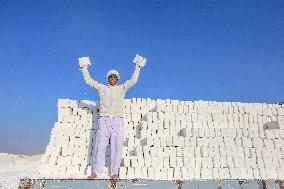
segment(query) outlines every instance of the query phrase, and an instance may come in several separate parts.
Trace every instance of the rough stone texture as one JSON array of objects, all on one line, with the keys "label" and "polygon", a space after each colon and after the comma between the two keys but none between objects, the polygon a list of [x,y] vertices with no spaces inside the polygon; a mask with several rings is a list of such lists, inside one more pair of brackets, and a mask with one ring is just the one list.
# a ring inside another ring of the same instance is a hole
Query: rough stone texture
[{"label": "rough stone texture", "polygon": [[[135,178],[163,180],[184,179],[188,180],[227,179],[284,179],[284,105],[259,103],[226,102],[206,101],[185,101],[166,99],[159,99],[155,100],[139,98],[124,99],[124,139],[123,158],[120,170],[120,178],[130,179]],[[98,111],[95,101],[81,100],[58,99],[58,120],[54,125],[50,137],[50,141],[41,159],[40,172],[51,176],[76,176],[80,177],[91,174],[90,169],[93,155],[92,150],[95,140]],[[107,179],[109,172],[109,150],[107,150],[105,172],[102,177]]]}]

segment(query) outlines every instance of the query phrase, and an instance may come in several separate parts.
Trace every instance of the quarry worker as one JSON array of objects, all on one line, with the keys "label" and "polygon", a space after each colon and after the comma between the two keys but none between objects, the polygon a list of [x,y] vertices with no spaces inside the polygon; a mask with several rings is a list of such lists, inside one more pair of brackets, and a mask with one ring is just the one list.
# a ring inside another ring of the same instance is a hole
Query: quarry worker
[{"label": "quarry worker", "polygon": [[141,69],[145,64],[147,60],[141,56],[137,54],[133,61],[135,64],[135,68],[131,78],[122,84],[118,84],[120,77],[119,73],[115,70],[111,70],[107,73],[106,78],[108,82],[108,86],[91,79],[90,75],[88,71],[88,66],[91,65],[89,58],[85,57],[79,58],[79,63],[85,82],[90,86],[98,91],[100,100],[99,110],[99,114],[97,127],[98,127],[94,150],[93,163],[91,169],[92,174],[87,178],[92,179],[98,178],[98,174],[103,173],[105,164],[105,156],[106,148],[110,139],[111,149],[111,178],[118,179],[118,173],[122,156],[122,151],[124,136],[124,118],[123,120],[124,112],[124,99],[126,91],[130,88],[136,83]]}]

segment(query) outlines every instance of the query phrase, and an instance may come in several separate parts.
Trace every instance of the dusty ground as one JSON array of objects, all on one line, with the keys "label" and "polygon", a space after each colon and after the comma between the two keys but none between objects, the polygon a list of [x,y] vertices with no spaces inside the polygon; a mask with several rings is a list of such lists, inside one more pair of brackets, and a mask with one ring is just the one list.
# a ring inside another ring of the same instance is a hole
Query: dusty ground
[{"label": "dusty ground", "polygon": [[14,189],[18,188],[20,179],[25,177],[32,178],[40,178],[40,175],[38,171],[41,154],[37,155],[17,155],[5,153],[0,153],[0,189]]}]

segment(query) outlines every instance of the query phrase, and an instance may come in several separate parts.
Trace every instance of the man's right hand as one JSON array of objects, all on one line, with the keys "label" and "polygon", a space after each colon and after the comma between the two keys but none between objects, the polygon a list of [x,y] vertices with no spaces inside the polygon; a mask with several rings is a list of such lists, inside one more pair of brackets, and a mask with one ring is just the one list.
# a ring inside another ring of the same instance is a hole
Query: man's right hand
[{"label": "man's right hand", "polygon": [[134,63],[140,67],[138,68],[140,68],[144,67],[147,61],[145,58],[137,54],[136,55],[133,60]]},{"label": "man's right hand", "polygon": [[79,60],[79,64],[80,68],[83,68],[88,66],[91,65],[89,58],[90,57],[82,57],[77,60]]}]

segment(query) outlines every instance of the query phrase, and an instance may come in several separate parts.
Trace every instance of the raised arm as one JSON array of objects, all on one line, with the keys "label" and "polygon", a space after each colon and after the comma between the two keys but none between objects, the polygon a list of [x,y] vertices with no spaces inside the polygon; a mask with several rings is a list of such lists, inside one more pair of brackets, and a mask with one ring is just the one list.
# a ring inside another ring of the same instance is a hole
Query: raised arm
[{"label": "raised arm", "polygon": [[130,88],[137,82],[139,75],[141,67],[140,66],[136,64],[135,67],[134,71],[130,79],[126,81],[123,85],[126,91],[127,90]]},{"label": "raised arm", "polygon": [[82,57],[78,59],[79,61],[79,65],[81,70],[83,74],[84,79],[87,84],[93,88],[97,89],[98,91],[99,89],[100,88],[102,84],[99,83],[91,78],[89,73],[88,70],[88,66],[92,64],[91,63],[89,59],[89,57]]},{"label": "raised arm", "polygon": [[134,65],[135,63],[135,68],[133,73],[131,77],[131,79],[127,80],[123,85],[125,89],[126,90],[133,86],[137,81],[138,79],[141,68],[146,64],[147,60],[141,56],[137,54],[134,58],[133,61]]},{"label": "raised arm", "polygon": [[81,72],[82,71],[85,82],[91,87],[96,89],[99,90],[99,88],[100,88],[102,84],[96,81],[91,78],[89,73],[88,68],[89,67],[85,66],[81,68]]}]

